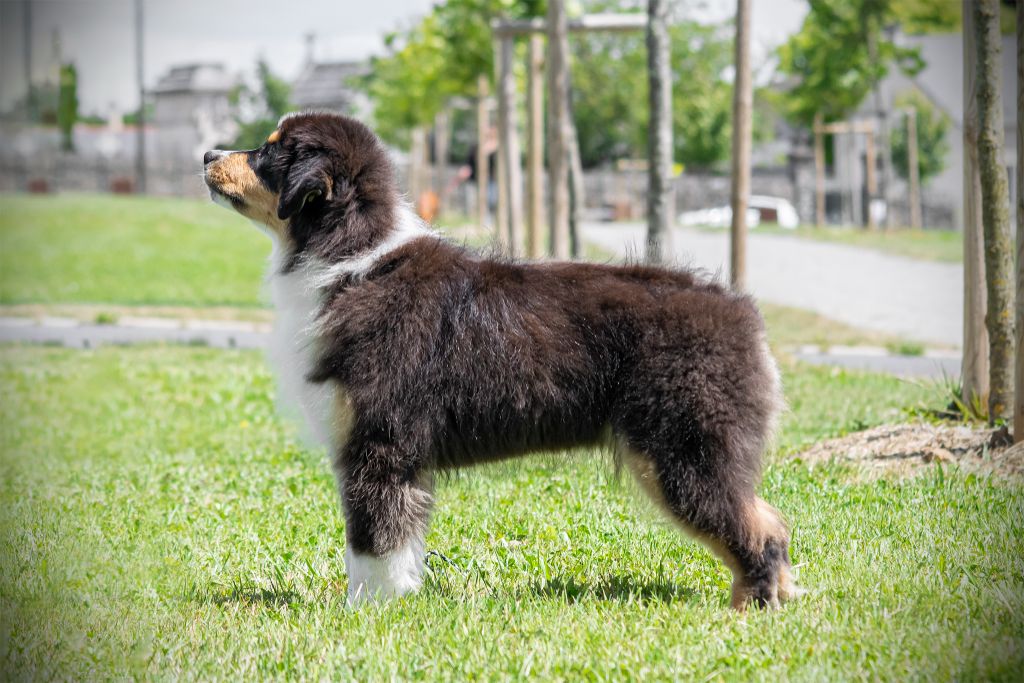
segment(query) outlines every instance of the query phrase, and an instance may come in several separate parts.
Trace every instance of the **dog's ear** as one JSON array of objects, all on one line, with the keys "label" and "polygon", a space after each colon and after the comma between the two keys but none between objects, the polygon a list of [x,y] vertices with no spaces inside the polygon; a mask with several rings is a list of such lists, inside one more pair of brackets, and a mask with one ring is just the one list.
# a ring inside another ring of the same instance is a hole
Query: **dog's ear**
[{"label": "dog's ear", "polygon": [[308,159],[298,160],[291,165],[282,184],[277,212],[279,219],[286,220],[300,211],[311,201],[320,200],[327,201],[332,198],[333,180],[328,170],[329,160],[324,155]]}]

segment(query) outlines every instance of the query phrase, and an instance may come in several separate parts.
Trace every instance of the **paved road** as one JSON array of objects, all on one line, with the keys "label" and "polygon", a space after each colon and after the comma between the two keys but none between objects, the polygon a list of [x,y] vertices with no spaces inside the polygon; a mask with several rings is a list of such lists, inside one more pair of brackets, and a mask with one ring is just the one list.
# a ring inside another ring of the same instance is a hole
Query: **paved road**
[{"label": "paved road", "polygon": [[[855,326],[892,334],[923,342],[962,346],[962,265],[930,262],[888,255],[877,251],[777,235],[758,235],[755,230],[748,238],[748,279],[751,292],[764,301],[806,309]],[[727,278],[728,266],[727,230],[719,233],[680,229],[674,232],[674,252],[677,263],[700,268]],[[584,223],[583,230],[585,238],[619,255],[642,256],[646,227],[639,223]]]}]

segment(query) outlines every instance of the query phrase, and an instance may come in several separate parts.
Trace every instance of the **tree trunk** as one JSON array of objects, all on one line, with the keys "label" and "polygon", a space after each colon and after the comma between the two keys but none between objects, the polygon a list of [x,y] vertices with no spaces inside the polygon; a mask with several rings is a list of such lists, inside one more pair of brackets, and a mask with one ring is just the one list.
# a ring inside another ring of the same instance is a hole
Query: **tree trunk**
[{"label": "tree trunk", "polygon": [[815,224],[819,229],[824,227],[825,221],[825,157],[823,123],[822,113],[818,112],[815,117],[814,124],[814,154],[815,176]]},{"label": "tree trunk", "polygon": [[918,153],[917,116],[916,108],[909,108],[906,113],[907,133],[907,146],[909,193],[909,199],[910,227],[915,230],[920,230],[922,226],[919,162]]},{"label": "tree trunk", "polygon": [[648,263],[662,263],[671,256],[671,228],[674,210],[671,184],[672,164],[672,117],[670,47],[667,20],[668,0],[648,0],[648,21],[646,38],[648,59],[649,101],[649,154],[648,171],[649,177],[647,213],[648,225],[646,256]]},{"label": "tree trunk", "polygon": [[975,43],[973,0],[962,0],[962,17],[964,96],[963,139],[964,161],[963,196],[964,274],[964,325],[962,375],[962,399],[967,406],[987,405],[989,392],[988,377],[988,335],[984,321],[986,306],[984,247],[981,213],[981,197],[978,154],[977,86],[975,68]]},{"label": "tree trunk", "polygon": [[551,209],[550,213],[553,234],[552,245],[554,256],[559,259],[568,259],[570,254],[569,155],[569,121],[568,34],[564,0],[549,0],[547,18],[548,48],[547,71],[548,75],[549,175],[549,183],[551,190]]},{"label": "tree trunk", "polygon": [[450,131],[449,114],[447,109],[443,109],[435,116],[434,127],[434,176],[433,185],[438,201],[436,209],[439,215],[445,211],[448,198],[447,194],[448,178],[447,174],[450,143]]},{"label": "tree trunk", "polygon": [[1016,21],[1017,55],[1017,162],[1016,169],[1017,191],[1016,213],[1017,229],[1017,247],[1016,336],[1016,368],[1014,426],[1014,441],[1024,440],[1024,174],[1022,170],[1024,166],[1024,1],[1018,0]]},{"label": "tree trunk", "polygon": [[478,91],[476,116],[477,120],[476,180],[477,186],[477,217],[478,229],[484,230],[489,221],[488,188],[489,177],[488,154],[489,121],[488,100],[488,81],[486,76],[482,74],[478,78]]},{"label": "tree trunk", "polygon": [[750,0],[738,0],[736,14],[735,57],[735,72],[733,111],[732,183],[731,192],[731,242],[730,279],[734,290],[741,291],[746,288],[746,244],[748,227],[746,217],[750,193],[753,97],[750,58]]},{"label": "tree trunk", "polygon": [[530,36],[529,48],[528,83],[527,87],[528,145],[527,159],[528,175],[527,183],[528,251],[530,258],[538,259],[544,256],[547,251],[547,241],[545,237],[543,161],[544,157],[543,73],[543,38],[539,33]]},{"label": "tree trunk", "polygon": [[571,133],[569,140],[570,214],[570,250],[573,259],[581,259],[583,255],[582,234],[582,216],[585,200],[584,179],[578,139],[578,132],[572,117],[570,117]]},{"label": "tree trunk", "polygon": [[522,255],[524,243],[522,207],[522,178],[516,102],[516,87],[514,71],[514,40],[512,36],[506,35],[497,39],[496,54],[498,109],[500,180],[499,196],[500,228],[510,254],[517,257]]},{"label": "tree trunk", "polygon": [[986,320],[989,336],[990,381],[989,408],[989,421],[1010,416],[1012,405],[1013,377],[1013,255],[1010,229],[1008,184],[1003,156],[1004,137],[1001,92],[1001,58],[1000,3],[996,0],[977,0],[974,4],[978,101],[978,153],[980,166],[986,278],[988,302]]}]

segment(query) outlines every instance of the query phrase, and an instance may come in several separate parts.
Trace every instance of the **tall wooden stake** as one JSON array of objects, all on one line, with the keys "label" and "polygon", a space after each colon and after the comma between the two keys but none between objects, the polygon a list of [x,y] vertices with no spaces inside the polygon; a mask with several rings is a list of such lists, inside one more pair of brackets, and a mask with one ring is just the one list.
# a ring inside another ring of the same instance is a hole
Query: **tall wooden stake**
[{"label": "tall wooden stake", "polygon": [[977,58],[976,69],[979,125],[978,134],[978,153],[981,184],[987,295],[986,324],[989,336],[989,424],[996,419],[1011,417],[1012,409],[1014,336],[1013,331],[1013,248],[1011,244],[1009,192],[1004,159],[1004,129],[1001,90],[1001,57],[1000,2],[996,0],[975,0],[974,7]]},{"label": "tall wooden stake", "polygon": [[528,253],[530,257],[535,259],[543,257],[547,251],[545,235],[543,166],[544,160],[543,69],[543,37],[539,34],[531,34],[529,42],[527,106],[528,126],[528,148],[527,155],[528,177],[527,185]]},{"label": "tall wooden stake", "polygon": [[438,215],[444,211],[447,198],[447,174],[450,136],[449,113],[447,109],[443,109],[435,116],[434,127],[434,143],[433,147],[434,167],[433,187],[436,193],[438,201],[437,208]]},{"label": "tall wooden stake", "polygon": [[668,0],[648,0],[648,19],[646,39],[648,58],[649,99],[648,192],[647,212],[648,226],[646,252],[647,261],[655,264],[664,262],[671,255],[671,230],[674,207],[671,182],[672,166],[672,116],[670,46],[667,22]]},{"label": "tall wooden stake", "polygon": [[564,0],[549,0],[547,17],[548,47],[547,71],[548,77],[549,175],[549,185],[551,189],[551,199],[552,247],[554,256],[559,259],[566,259],[570,257],[569,194],[569,166],[568,139],[570,134],[568,116],[569,101],[567,20],[565,11]]},{"label": "tall wooden stake", "polygon": [[866,176],[866,182],[869,199],[867,210],[866,223],[869,230],[874,230],[878,227],[876,218],[872,209],[872,204],[879,199],[878,194],[877,160],[876,149],[876,140],[874,132],[868,132],[866,135],[866,152],[865,156]]},{"label": "tall wooden stake", "polygon": [[816,227],[823,228],[825,223],[825,159],[823,121],[822,113],[816,113],[814,123],[814,153],[815,175],[815,197]]},{"label": "tall wooden stake", "polygon": [[911,108],[906,111],[907,127],[907,135],[910,223],[912,229],[918,230],[922,229],[922,215],[918,153],[917,114],[916,109]]},{"label": "tall wooden stake", "polygon": [[1017,228],[1016,238],[1017,244],[1017,256],[1015,320],[1016,350],[1015,383],[1014,441],[1024,440],[1024,172],[1024,93],[1024,2],[1018,0],[1016,22],[1017,54],[1017,164],[1016,168],[1017,190],[1016,214]]},{"label": "tall wooden stake", "polygon": [[732,212],[731,229],[731,241],[730,280],[734,290],[741,291],[746,288],[746,249],[747,227],[746,216],[750,191],[751,168],[752,120],[753,99],[750,58],[750,0],[737,0],[735,47],[735,74],[733,105],[733,133],[731,207]]},{"label": "tall wooden stake", "polygon": [[963,0],[963,42],[964,110],[963,123],[964,174],[963,221],[964,249],[964,322],[962,378],[962,394],[965,403],[987,405],[989,392],[988,377],[988,336],[985,325],[986,296],[983,233],[981,217],[981,195],[977,138],[978,126],[977,89],[975,67],[975,38],[973,4],[976,0]]},{"label": "tall wooden stake", "polygon": [[488,97],[489,93],[488,80],[486,75],[481,74],[478,78],[477,110],[476,114],[477,126],[476,171],[477,195],[477,220],[478,228],[482,230],[489,224],[488,188],[489,180],[488,150],[489,124]]},{"label": "tall wooden stake", "polygon": [[508,226],[508,236],[510,252],[514,257],[523,255],[524,241],[521,158],[518,132],[514,65],[514,42],[512,37],[505,36],[499,39],[497,67],[498,71],[498,92],[499,146],[503,153],[500,158],[502,165],[502,184],[504,191],[505,206],[501,209]]}]

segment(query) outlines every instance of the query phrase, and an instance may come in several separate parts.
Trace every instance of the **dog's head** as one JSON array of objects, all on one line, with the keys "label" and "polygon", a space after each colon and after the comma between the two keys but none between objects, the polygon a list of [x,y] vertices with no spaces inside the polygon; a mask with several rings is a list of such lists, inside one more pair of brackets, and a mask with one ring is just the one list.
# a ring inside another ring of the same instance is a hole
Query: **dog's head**
[{"label": "dog's head", "polygon": [[230,208],[264,227],[278,243],[297,253],[312,248],[346,252],[365,248],[379,237],[380,226],[387,223],[385,215],[392,210],[396,195],[391,167],[385,150],[376,137],[366,126],[348,117],[326,113],[301,113],[285,116],[260,148],[242,151],[211,150],[204,155],[204,176],[214,202]]}]

